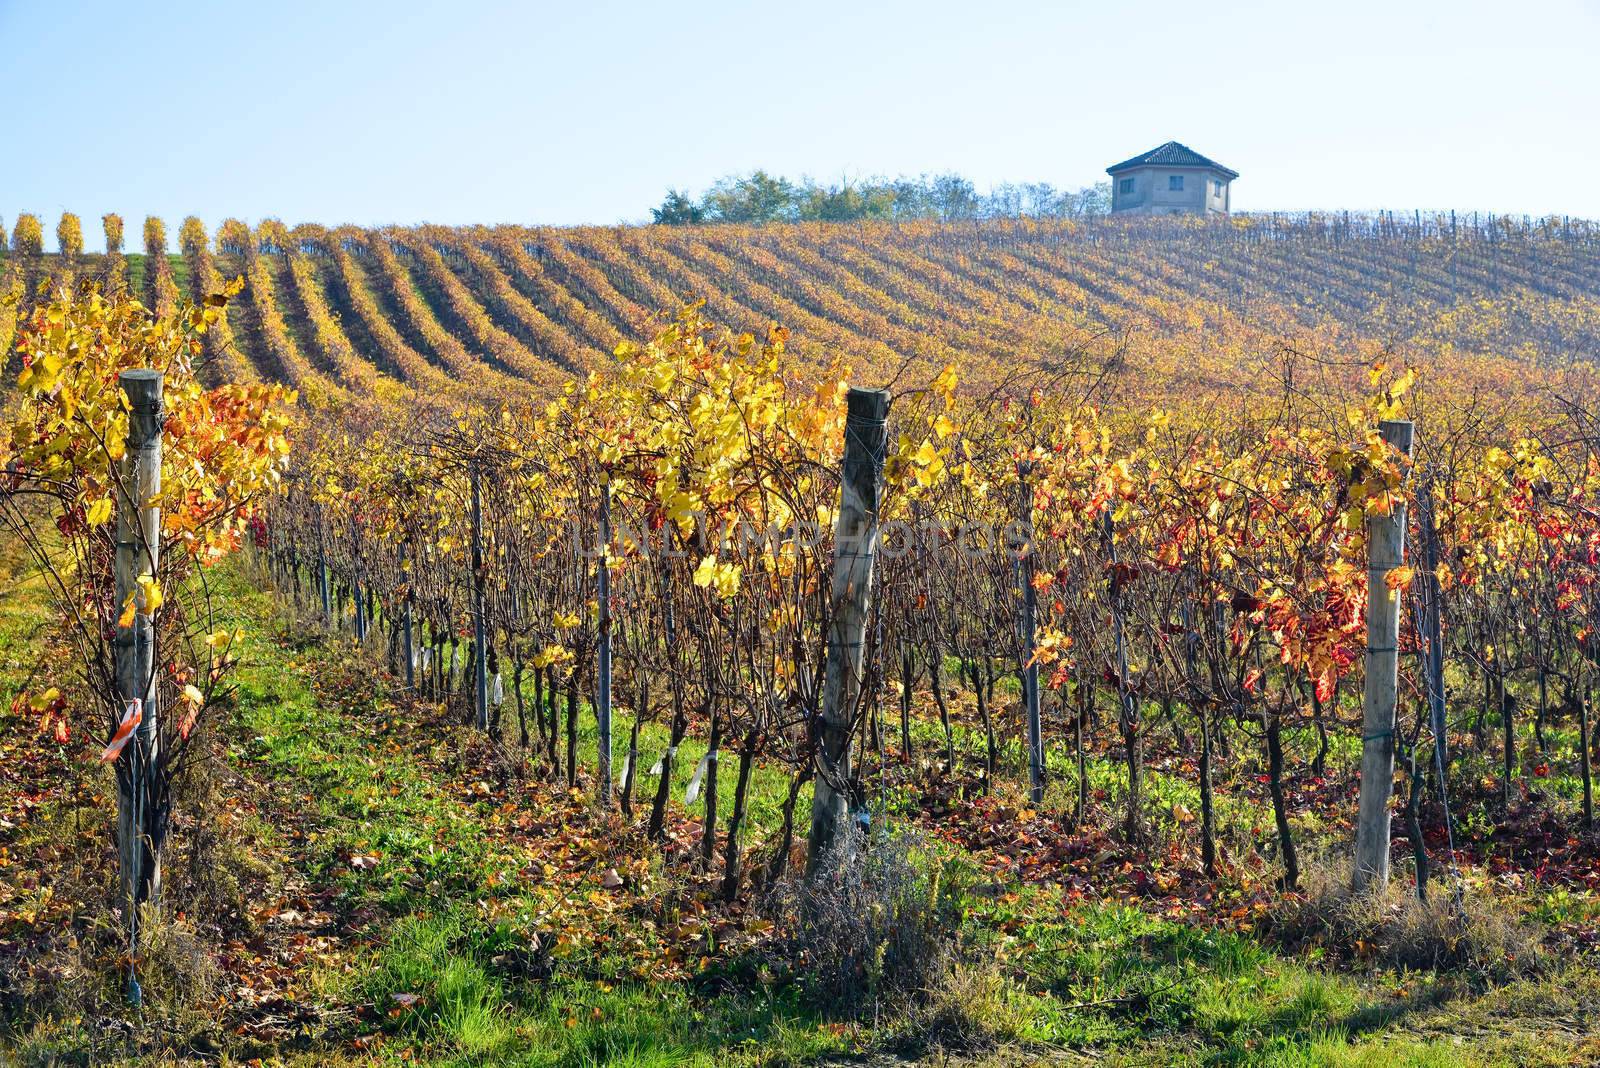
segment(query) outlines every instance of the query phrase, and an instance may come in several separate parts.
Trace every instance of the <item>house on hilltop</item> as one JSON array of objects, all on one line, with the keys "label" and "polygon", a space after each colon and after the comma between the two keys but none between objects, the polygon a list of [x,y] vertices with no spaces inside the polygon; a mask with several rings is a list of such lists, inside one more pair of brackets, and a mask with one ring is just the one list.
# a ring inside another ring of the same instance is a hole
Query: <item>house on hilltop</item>
[{"label": "house on hilltop", "polygon": [[1152,150],[1107,168],[1112,180],[1112,212],[1152,214],[1186,213],[1195,214],[1226,214],[1229,210],[1231,181],[1239,177],[1238,173],[1175,141],[1170,141]]}]

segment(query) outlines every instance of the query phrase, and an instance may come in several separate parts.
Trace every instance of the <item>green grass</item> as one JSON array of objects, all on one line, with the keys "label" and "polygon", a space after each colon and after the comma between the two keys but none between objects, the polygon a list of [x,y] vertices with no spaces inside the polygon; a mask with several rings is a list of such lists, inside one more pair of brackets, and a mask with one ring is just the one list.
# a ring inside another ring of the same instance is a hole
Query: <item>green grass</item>
[{"label": "green grass", "polygon": [[[440,1063],[513,1063],[535,1065],[730,1063],[769,1061],[775,1051],[800,1060],[848,1045],[790,992],[756,991],[697,997],[686,985],[625,982],[605,953],[579,954],[560,962],[548,982],[506,982],[494,961],[529,947],[529,918],[548,916],[554,904],[547,889],[528,884],[518,852],[486,837],[477,803],[462,800],[454,786],[431,779],[416,760],[374,758],[383,736],[353,725],[339,710],[317,702],[303,676],[306,664],[337,655],[319,644],[296,651],[257,635],[238,678],[238,712],[249,739],[237,758],[314,799],[322,832],[304,860],[311,871],[338,883],[344,908],[378,905],[392,919],[375,932],[379,943],[354,971],[324,977],[322,984],[336,996],[389,1008],[396,993],[419,995],[422,1001],[396,1018],[397,1034]],[[273,616],[271,602],[226,573],[217,587],[242,624],[260,627]],[[679,753],[682,785],[702,751],[686,742]],[[373,870],[353,871],[343,858],[368,853],[384,858]],[[584,763],[592,768],[595,740],[590,716],[583,735]],[[376,680],[365,701],[387,700]],[[495,918],[483,915],[491,901]]]},{"label": "green grass", "polygon": [[[309,966],[302,988],[321,1005],[364,1014],[304,1036],[299,1063],[571,1066],[764,1065],[831,1063],[873,1051],[885,1063],[928,1053],[928,1019],[904,1016],[852,1024],[808,1006],[800,987],[738,958],[717,956],[685,979],[638,975],[626,936],[650,943],[635,917],[581,909],[614,845],[577,842],[589,801],[531,781],[477,795],[471,779],[490,772],[464,763],[472,732],[404,722],[404,706],[343,638],[288,640],[278,606],[230,564],[214,584],[228,625],[247,631],[234,705],[222,729],[230,765],[271,793],[274,811],[295,814],[257,832],[272,838],[312,887],[324,887],[340,933],[336,954]],[[956,1015],[1000,1043],[995,1063],[1017,1064],[1091,1058],[1114,1064],[1445,1065],[1578,1063],[1600,1055],[1600,978],[1579,962],[1551,977],[1484,991],[1451,976],[1337,968],[1314,952],[1287,957],[1248,931],[1168,918],[1126,903],[1078,898],[1052,886],[1007,884],[1003,894],[968,898],[960,937],[972,982],[956,987]],[[37,597],[10,583],[0,599],[0,698],[39,644]],[[786,767],[762,763],[753,776],[751,814],[757,841],[774,831],[788,786]],[[34,1051],[81,1048],[84,1024],[35,1020],[8,1023],[12,1043]],[[1192,781],[1178,770],[1153,770],[1146,781],[1147,810],[1154,819],[1178,805],[1199,809]],[[1551,924],[1595,922],[1595,902],[1588,895],[1548,893],[1534,907]],[[1098,755],[1088,770],[1105,807],[1121,803],[1122,766]],[[567,834],[575,841],[571,871],[550,876],[529,852]],[[1257,823],[1270,838],[1270,814],[1219,793],[1219,821]],[[672,785],[677,807],[705,741],[685,738]],[[666,747],[665,727],[648,723],[641,732],[641,773]],[[556,821],[533,842],[507,833],[520,811]],[[585,707],[580,732],[581,766],[593,769],[597,732]],[[573,916],[588,927],[567,951],[551,952],[553,939]],[[943,746],[938,723],[918,722],[917,745],[930,756]],[[737,764],[730,751],[720,767],[724,814],[730,806]],[[1015,795],[1022,755],[1009,749],[1001,787]],[[957,742],[966,754],[982,752],[981,732],[962,728]],[[1071,784],[1069,753],[1051,751],[1057,780]],[[615,733],[619,768],[630,720],[620,709]],[[656,857],[649,879],[665,891],[675,885]],[[643,811],[655,780],[641,774],[637,804]]]},{"label": "green grass", "polygon": [[[515,922],[487,922],[464,906],[501,860],[454,800],[437,800],[412,768],[368,764],[363,746],[329,758],[325,731],[278,707],[259,721],[275,760],[333,777],[323,795],[360,807],[361,820],[349,833],[432,874],[433,901],[418,902],[405,881],[390,881],[386,902],[397,909],[429,908],[397,917],[378,944],[360,994],[376,1004],[398,992],[427,995],[396,1027],[421,1056],[443,1063],[510,1063],[534,1065],[799,1063],[865,1046],[895,1046],[904,1039],[905,1020],[869,1032],[833,1026],[803,1005],[793,987],[753,985],[736,993],[704,994],[692,982],[642,983],[581,975],[585,969],[604,971],[603,958],[589,958],[538,982],[500,976],[494,963],[524,935]],[[1056,889],[1017,887],[1000,900],[973,900],[962,936],[973,954],[1003,962],[1009,1010],[1023,1021],[1015,1036],[1028,1049],[1098,1050],[1133,1063],[1406,1064],[1493,1064],[1499,1051],[1528,1045],[1516,1028],[1485,1043],[1465,1047],[1449,1035],[1404,1030],[1455,998],[1453,982],[1439,977],[1336,973],[1313,959],[1285,959],[1249,935],[1165,920],[1126,906],[1067,901]],[[772,830],[788,786],[785,767],[762,763],[752,778],[751,811],[754,827]],[[1146,780],[1151,809],[1199,805],[1192,781],[1158,770]],[[1090,762],[1091,782],[1114,805],[1122,785],[1120,764],[1100,758]],[[672,794],[677,805],[705,743],[691,736],[680,747]],[[640,732],[640,772],[667,746],[665,726],[648,722]],[[442,860],[415,826],[420,818],[444,819],[451,856]],[[583,708],[579,736],[581,765],[593,768],[597,741],[592,715]],[[930,752],[943,743],[938,723],[918,722],[916,743]],[[722,797],[731,799],[736,763],[726,755],[720,766]],[[981,753],[981,733],[958,727],[958,743],[965,752]],[[614,733],[619,767],[630,720],[619,708]],[[1055,750],[1057,779],[1070,779],[1069,754]],[[292,700],[289,706],[315,718],[329,715],[314,705]],[[641,807],[655,782],[641,773],[637,785]],[[274,663],[261,676],[281,680],[293,675]],[[1270,835],[1270,813],[1256,812],[1262,835]],[[375,882],[401,859],[388,859],[370,876]],[[1289,743],[1314,751],[1310,732]],[[1218,822],[1250,815],[1224,808]],[[1336,746],[1330,762],[1351,757]],[[1448,1010],[1471,1019],[1472,1008]],[[1219,805],[1245,804],[1219,795]]]},{"label": "green grass", "polygon": [[4,578],[4,589],[0,591],[0,708],[9,709],[14,696],[34,677],[43,634],[45,584],[38,575],[29,575],[12,581],[12,575],[21,572],[20,546],[10,546],[4,555],[15,559],[0,559],[0,578]]}]

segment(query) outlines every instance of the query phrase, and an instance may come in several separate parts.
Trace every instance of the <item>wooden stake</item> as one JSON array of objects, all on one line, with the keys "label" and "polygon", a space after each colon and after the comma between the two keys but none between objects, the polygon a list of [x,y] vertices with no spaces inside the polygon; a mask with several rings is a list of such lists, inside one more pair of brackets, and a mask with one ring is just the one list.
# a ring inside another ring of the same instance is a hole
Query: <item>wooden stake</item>
[{"label": "wooden stake", "polygon": [[1031,804],[1038,805],[1044,800],[1045,776],[1039,687],[1039,669],[1036,661],[1037,593],[1034,583],[1035,564],[1032,523],[1033,497],[1030,481],[1031,463],[1021,463],[1018,468],[1020,491],[1018,518],[1020,535],[1024,540],[1019,552],[1017,572],[1022,600],[1021,630],[1023,663],[1022,670],[1022,686],[1026,715]]},{"label": "wooden stake", "polygon": [[612,623],[610,609],[610,585],[607,558],[610,534],[610,498],[609,483],[600,486],[599,522],[600,538],[598,561],[598,674],[595,705],[597,718],[599,794],[602,805],[609,806],[612,795]]},{"label": "wooden stake", "polygon": [[[165,835],[164,800],[158,795],[159,703],[153,614],[137,580],[142,575],[159,576],[161,533],[160,507],[154,502],[161,490],[163,373],[158,370],[140,369],[122,371],[118,381],[129,402],[129,423],[125,454],[118,464],[118,495],[114,575],[117,613],[132,597],[137,607],[130,627],[117,626],[113,644],[115,676],[120,705],[113,719],[120,722],[134,702],[139,702],[140,722],[116,769],[118,797],[118,841],[125,908],[132,946],[136,947],[139,906],[159,899],[161,887],[161,851]],[[130,996],[137,1000],[137,985],[130,983]]]},{"label": "wooden stake", "polygon": [[1591,760],[1591,749],[1592,743],[1590,716],[1592,692],[1590,686],[1586,683],[1580,699],[1580,757],[1582,792],[1582,811],[1583,825],[1586,830],[1591,830],[1595,827]]},{"label": "wooden stake", "polygon": [[484,569],[481,532],[481,502],[479,469],[475,462],[469,466],[471,497],[471,509],[473,616],[475,649],[479,652],[475,658],[475,700],[476,722],[479,730],[488,730],[488,688],[485,656]]},{"label": "wooden stake", "polygon": [[318,566],[318,573],[322,612],[325,623],[331,626],[333,622],[332,590],[326,548],[326,538],[322,510],[319,504],[317,508]]},{"label": "wooden stake", "polygon": [[[1370,516],[1367,523],[1369,564],[1362,751],[1359,806],[1352,885],[1356,892],[1388,886],[1391,830],[1390,811],[1394,773],[1400,591],[1389,589],[1385,580],[1390,571],[1404,564],[1407,506],[1398,498],[1387,515]],[[1378,429],[1383,440],[1408,459],[1412,453],[1414,425],[1409,421],[1383,421]]]},{"label": "wooden stake", "polygon": [[1111,611],[1117,687],[1119,700],[1119,729],[1123,738],[1128,776],[1128,799],[1124,825],[1124,836],[1128,842],[1136,841],[1140,835],[1139,815],[1141,806],[1140,787],[1141,755],[1140,736],[1141,728],[1138,703],[1131,690],[1125,630],[1123,601],[1117,569],[1118,559],[1114,534],[1114,522],[1112,512],[1108,510],[1102,514],[1102,537],[1113,576],[1109,596]]},{"label": "wooden stake", "polygon": [[402,625],[403,631],[403,645],[402,654],[404,658],[406,689],[414,691],[416,686],[414,635],[414,596],[411,586],[411,575],[406,553],[406,543],[402,541],[398,550],[404,601]]},{"label": "wooden stake", "polygon": [[836,526],[835,556],[830,598],[830,618],[822,704],[814,762],[816,773],[807,859],[808,874],[814,873],[849,818],[851,782],[849,747],[862,671],[865,626],[868,615],[877,536],[881,475],[885,456],[887,419],[891,401],[888,391],[853,388],[848,393],[845,451],[841,469],[841,501]]}]

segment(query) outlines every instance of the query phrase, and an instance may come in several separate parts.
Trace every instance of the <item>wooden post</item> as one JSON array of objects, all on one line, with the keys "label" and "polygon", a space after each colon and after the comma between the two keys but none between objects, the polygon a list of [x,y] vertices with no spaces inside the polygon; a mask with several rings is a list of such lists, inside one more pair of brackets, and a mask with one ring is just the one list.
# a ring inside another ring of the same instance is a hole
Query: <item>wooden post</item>
[{"label": "wooden post", "polygon": [[1426,690],[1426,700],[1434,739],[1433,762],[1442,797],[1449,764],[1444,673],[1444,655],[1442,633],[1443,598],[1438,573],[1438,540],[1434,521],[1431,478],[1419,491],[1419,533],[1424,560],[1422,615],[1419,628],[1423,640],[1419,649],[1420,667]]},{"label": "wooden post", "polygon": [[1102,535],[1108,559],[1113,568],[1109,594],[1113,632],[1116,678],[1119,701],[1119,729],[1124,741],[1125,757],[1128,773],[1128,803],[1124,828],[1125,838],[1131,842],[1137,840],[1140,832],[1139,817],[1141,804],[1140,787],[1141,755],[1139,706],[1131,690],[1124,622],[1124,612],[1115,539],[1113,513],[1109,509],[1102,514]]},{"label": "wooden post", "polygon": [[[1352,884],[1355,891],[1386,887],[1389,879],[1390,811],[1394,772],[1400,591],[1389,590],[1384,578],[1405,561],[1406,507],[1398,493],[1389,514],[1370,516],[1367,523],[1369,565],[1360,796]],[[1414,425],[1409,421],[1382,421],[1379,428],[1382,439],[1407,458],[1412,454]]]},{"label": "wooden post", "polygon": [[1034,583],[1036,561],[1032,522],[1033,496],[1030,480],[1031,462],[1018,465],[1020,492],[1018,519],[1020,537],[1025,540],[1019,547],[1017,571],[1021,587],[1022,605],[1021,619],[1023,664],[1022,671],[1022,687],[1026,711],[1031,804],[1038,805],[1043,801],[1045,785],[1038,666],[1036,661],[1037,593]]},{"label": "wooden post", "polygon": [[481,730],[488,730],[488,689],[485,651],[484,585],[485,579],[481,532],[481,501],[479,467],[474,461],[469,466],[471,497],[472,576],[474,641],[477,652],[475,659],[475,705],[477,726]]},{"label": "wooden post", "polygon": [[862,671],[865,624],[868,618],[878,525],[881,474],[885,456],[887,421],[891,398],[887,391],[852,388],[848,393],[844,459],[841,468],[841,498],[835,533],[835,556],[830,595],[830,614],[823,694],[814,759],[815,777],[807,866],[813,874],[849,818],[851,772],[849,746]]},{"label": "wooden post", "polygon": [[1580,764],[1582,788],[1582,813],[1583,825],[1586,830],[1591,830],[1595,826],[1591,761],[1591,748],[1593,744],[1590,719],[1592,692],[1590,685],[1586,681],[1580,700]]},{"label": "wooden post", "polygon": [[[117,521],[114,572],[117,613],[133,597],[137,607],[131,627],[118,626],[113,640],[114,666],[119,702],[115,718],[123,720],[134,701],[139,702],[141,718],[133,739],[116,766],[118,797],[118,838],[125,909],[132,945],[136,946],[139,905],[159,899],[161,887],[161,850],[165,836],[164,801],[157,791],[159,687],[157,682],[154,619],[137,579],[142,575],[158,576],[161,533],[160,507],[153,502],[161,487],[163,373],[157,370],[137,369],[120,372],[119,382],[131,405],[125,454],[118,464]],[[137,985],[130,985],[130,995],[137,999]]]},{"label": "wooden post", "polygon": [[[608,553],[610,533],[610,499],[609,482],[600,486],[598,576],[598,643],[597,660],[598,672],[596,700],[599,794],[602,805],[609,805],[612,794],[612,623],[609,604],[610,592]],[[636,718],[643,711],[635,709]]]},{"label": "wooden post", "polygon": [[413,631],[414,597],[411,587],[410,569],[406,553],[406,544],[402,540],[398,549],[403,595],[403,616],[402,625],[404,633],[403,648],[406,684],[407,690],[414,690],[416,685],[415,664],[414,660],[415,652]]},{"label": "wooden post", "polygon": [[326,536],[322,509],[318,504],[317,511],[318,560],[318,574],[323,618],[330,626],[333,622],[332,591],[326,549]]},{"label": "wooden post", "polygon": [[361,529],[354,514],[350,516],[351,572],[351,585],[354,614],[353,620],[358,644],[365,644],[369,621],[366,609],[366,592],[361,581],[363,572],[362,561]]}]

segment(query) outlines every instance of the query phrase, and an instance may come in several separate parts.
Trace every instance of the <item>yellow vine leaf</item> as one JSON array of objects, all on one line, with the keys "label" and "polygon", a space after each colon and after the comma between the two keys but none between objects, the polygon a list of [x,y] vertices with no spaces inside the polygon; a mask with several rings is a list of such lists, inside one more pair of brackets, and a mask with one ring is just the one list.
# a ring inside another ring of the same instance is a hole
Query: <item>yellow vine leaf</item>
[{"label": "yellow vine leaf", "polygon": [[1387,588],[1393,591],[1397,591],[1406,588],[1412,581],[1415,571],[1414,567],[1407,565],[1402,565],[1388,571],[1385,575],[1384,581]]},{"label": "yellow vine leaf", "polygon": [[144,601],[144,610],[148,615],[153,613],[163,604],[163,596],[160,586],[148,572],[138,578],[138,585]]}]

